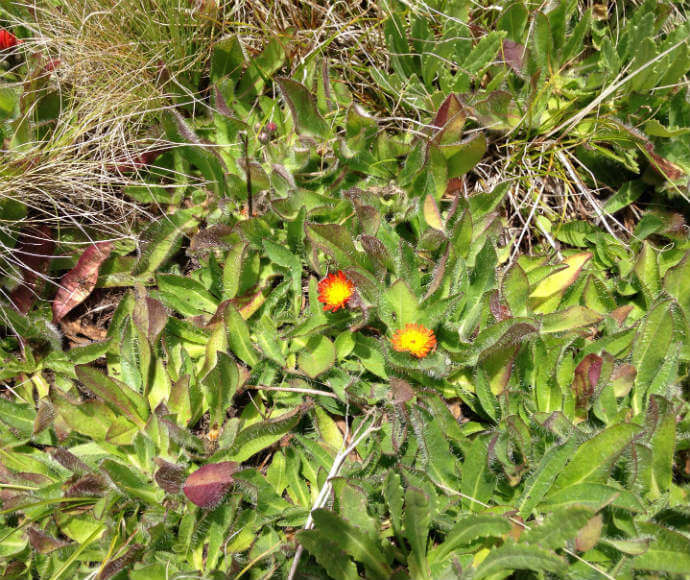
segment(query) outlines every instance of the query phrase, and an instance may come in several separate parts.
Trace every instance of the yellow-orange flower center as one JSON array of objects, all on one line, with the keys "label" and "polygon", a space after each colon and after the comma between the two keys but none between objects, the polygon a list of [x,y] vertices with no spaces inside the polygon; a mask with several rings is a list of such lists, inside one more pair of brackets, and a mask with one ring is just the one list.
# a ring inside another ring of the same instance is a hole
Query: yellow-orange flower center
[{"label": "yellow-orange flower center", "polygon": [[319,302],[324,304],[323,310],[334,312],[343,307],[354,294],[355,287],[352,281],[348,279],[342,271],[339,271],[334,274],[329,274],[326,278],[319,282],[318,289],[319,292],[318,297]]},{"label": "yellow-orange flower center", "polygon": [[418,358],[424,358],[436,347],[436,339],[433,331],[420,324],[407,323],[403,329],[399,329],[393,334],[392,343],[394,350],[401,352],[408,352]]}]

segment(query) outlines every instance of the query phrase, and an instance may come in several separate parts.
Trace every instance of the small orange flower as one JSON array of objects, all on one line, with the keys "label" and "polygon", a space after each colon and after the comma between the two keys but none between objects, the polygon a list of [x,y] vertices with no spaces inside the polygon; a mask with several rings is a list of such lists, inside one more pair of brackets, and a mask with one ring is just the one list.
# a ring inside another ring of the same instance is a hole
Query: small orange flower
[{"label": "small orange flower", "polygon": [[335,274],[331,273],[324,279],[319,282],[318,289],[319,293],[318,298],[319,302],[324,304],[324,310],[334,312],[341,308],[344,308],[345,304],[351,299],[354,293],[355,287],[352,281],[347,278],[343,272],[339,270]]},{"label": "small orange flower", "polygon": [[20,42],[14,34],[5,29],[0,29],[0,50],[5,50],[11,48],[15,46]]},{"label": "small orange flower", "polygon": [[407,323],[403,329],[398,329],[394,334],[392,340],[393,349],[399,352],[408,352],[418,358],[425,358],[436,346],[437,342],[433,331],[420,324]]}]

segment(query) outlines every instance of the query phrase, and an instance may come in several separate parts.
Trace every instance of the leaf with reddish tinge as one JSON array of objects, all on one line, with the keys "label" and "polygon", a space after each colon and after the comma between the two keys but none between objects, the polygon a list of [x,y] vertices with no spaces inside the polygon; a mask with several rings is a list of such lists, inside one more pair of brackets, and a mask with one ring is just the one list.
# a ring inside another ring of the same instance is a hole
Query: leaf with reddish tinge
[{"label": "leaf with reddish tinge", "polygon": [[522,71],[523,63],[523,59],[525,52],[525,46],[505,38],[502,42],[501,54],[503,62],[510,66],[518,74]]},{"label": "leaf with reddish tinge", "polygon": [[659,174],[670,181],[675,181],[681,179],[685,174],[681,169],[668,160],[654,152],[654,145],[650,142],[646,142],[644,147],[652,161],[652,165]]},{"label": "leaf with reddish tinge", "polygon": [[13,290],[10,296],[11,301],[20,313],[26,314],[33,304],[37,294],[39,276],[45,274],[54,251],[55,243],[47,226],[43,226],[36,228],[28,228],[20,235],[17,246],[12,254],[15,259],[21,262],[21,267],[23,279],[22,283]]},{"label": "leaf with reddish tinge", "polygon": [[75,267],[63,276],[52,306],[54,322],[58,322],[70,311],[85,300],[90,294],[96,284],[100,267],[103,262],[110,254],[113,246],[112,242],[98,242],[86,249],[79,259]]},{"label": "leaf with reddish tinge", "polygon": [[234,480],[233,476],[239,466],[237,462],[222,462],[218,463],[205,465],[200,468],[187,477],[183,487],[183,492],[190,501],[196,505],[203,508],[214,508],[219,505],[230,488]]},{"label": "leaf with reddish tinge", "polygon": [[586,356],[576,367],[574,373],[573,389],[574,389],[578,408],[586,408],[594,394],[600,378],[603,362],[602,357],[591,353]]}]

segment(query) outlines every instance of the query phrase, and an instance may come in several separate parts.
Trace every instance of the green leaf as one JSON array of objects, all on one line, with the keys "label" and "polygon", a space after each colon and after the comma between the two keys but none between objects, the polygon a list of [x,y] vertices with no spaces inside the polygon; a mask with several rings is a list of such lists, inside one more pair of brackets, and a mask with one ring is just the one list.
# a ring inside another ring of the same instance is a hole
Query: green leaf
[{"label": "green leaf", "polygon": [[132,272],[134,276],[141,276],[155,272],[173,256],[179,249],[185,232],[197,224],[197,220],[192,214],[190,210],[179,210],[171,216],[165,216],[147,228],[142,235],[144,246],[140,259]]},{"label": "green leaf", "polygon": [[635,202],[640,197],[644,190],[644,185],[641,181],[638,180],[634,181],[629,181],[623,184],[616,193],[607,199],[602,209],[608,213],[614,213],[622,209]]},{"label": "green leaf", "polygon": [[511,524],[507,519],[499,515],[485,514],[461,515],[454,526],[446,535],[444,541],[430,551],[430,559],[435,562],[445,562],[453,552],[473,542],[479,538],[485,538],[492,537],[499,538],[510,532]]},{"label": "green leaf", "polygon": [[581,483],[550,492],[539,505],[539,509],[545,511],[557,510],[577,505],[589,507],[597,511],[610,504],[617,508],[633,512],[643,512],[645,508],[634,494],[621,488],[599,483]]},{"label": "green leaf", "polygon": [[185,316],[195,316],[215,313],[219,303],[202,284],[193,279],[171,274],[158,274],[156,278],[162,301]]},{"label": "green leaf", "polygon": [[238,79],[243,70],[245,62],[243,50],[240,42],[237,36],[233,36],[223,39],[215,43],[211,59],[211,70],[210,75],[212,84],[214,84],[227,75],[234,79]]},{"label": "green leaf", "polygon": [[367,571],[367,578],[386,580],[392,577],[392,572],[376,539],[364,533],[361,529],[354,526],[334,513],[324,509],[318,509],[312,513],[316,528],[324,536],[333,540],[342,551],[351,555],[357,562],[361,562]]},{"label": "green leaf", "polygon": [[330,132],[329,126],[318,111],[314,97],[309,92],[304,85],[296,81],[283,77],[276,77],[275,79],[290,109],[296,130],[299,134],[326,139]]},{"label": "green leaf", "polygon": [[225,307],[224,314],[224,320],[227,336],[228,344],[234,354],[251,367],[255,366],[259,362],[260,358],[250,338],[249,331],[247,324],[235,307],[231,303]]},{"label": "green leaf", "polygon": [[555,333],[569,331],[598,323],[602,319],[601,315],[589,309],[582,306],[574,306],[564,310],[542,316],[541,329],[542,333]]},{"label": "green leaf", "polygon": [[507,303],[513,316],[523,316],[527,315],[529,290],[529,281],[524,271],[516,261],[504,274],[501,286],[503,296]]},{"label": "green leaf", "polygon": [[567,569],[567,562],[554,554],[554,553],[532,545],[506,543],[500,547],[492,549],[489,554],[477,568],[474,578],[477,580],[488,577],[502,571],[525,570],[551,572],[558,575],[563,575]]},{"label": "green leaf", "polygon": [[333,257],[339,266],[343,268],[351,267],[357,265],[360,260],[358,253],[354,245],[351,234],[345,227],[335,224],[327,224],[305,223],[305,230],[307,235],[311,242],[325,253]]},{"label": "green leaf", "polygon": [[488,463],[488,447],[485,438],[479,437],[474,440],[467,453],[462,468],[461,491],[468,498],[463,498],[463,505],[470,511],[475,512],[482,511],[485,503],[489,501],[493,493],[496,479],[490,471]]},{"label": "green leaf", "polygon": [[257,453],[273,444],[298,424],[302,415],[302,408],[297,408],[274,419],[253,424],[247,427],[238,433],[232,445],[227,449],[218,451],[213,457],[213,461],[226,460],[236,461],[240,463],[245,461]]},{"label": "green leaf", "polygon": [[323,532],[314,530],[302,530],[297,533],[297,540],[316,560],[324,569],[327,573],[329,578],[336,580],[357,580],[360,578],[355,565],[336,541]]},{"label": "green leaf", "polygon": [[502,39],[507,35],[504,31],[493,31],[483,36],[466,59],[462,63],[462,70],[471,73],[477,73],[494,60],[500,48]]},{"label": "green leaf", "polygon": [[75,371],[79,380],[98,396],[122,413],[131,421],[140,428],[144,427],[149,414],[149,408],[144,398],[126,385],[108,377],[99,371],[89,366],[76,366]]},{"label": "green leaf", "polygon": [[507,32],[508,38],[517,43],[521,42],[523,33],[529,16],[529,12],[525,6],[521,3],[514,3],[509,6],[502,12],[498,22],[498,27]]},{"label": "green leaf", "polygon": [[654,539],[647,551],[631,560],[634,569],[674,573],[684,575],[690,570],[690,541],[685,535],[654,524],[645,524],[642,530],[643,533],[651,534]]},{"label": "green leaf", "polygon": [[559,490],[585,481],[604,483],[614,463],[622,452],[631,442],[634,437],[641,431],[641,427],[633,424],[620,424],[609,427],[582,444],[576,451],[554,484],[554,489]]},{"label": "green leaf", "polygon": [[537,544],[542,548],[556,549],[564,547],[568,541],[573,540],[581,529],[585,527],[588,522],[595,514],[592,508],[576,505],[552,512],[538,525],[534,525],[527,531],[520,536],[520,543]]},{"label": "green leaf", "polygon": [[323,335],[318,336],[312,336],[308,341],[304,348],[299,351],[298,356],[298,364],[300,369],[311,378],[314,378],[330,369],[335,362],[336,356],[335,348],[331,340]]},{"label": "green leaf", "polygon": [[239,375],[237,364],[230,356],[223,352],[219,352],[217,356],[217,362],[213,369],[202,379],[202,383],[207,387],[206,391],[211,423],[221,425],[225,421],[227,409],[230,407],[239,383]]},{"label": "green leaf", "polygon": [[405,496],[405,505],[404,524],[405,536],[409,543],[412,551],[411,565],[416,571],[415,578],[430,578],[430,572],[426,556],[427,544],[432,514],[434,510],[433,499],[421,490],[413,487],[408,487]]},{"label": "green leaf", "polygon": [[394,329],[402,328],[409,323],[418,323],[419,319],[418,300],[417,296],[412,292],[407,283],[402,280],[397,280],[393,285],[385,290],[381,293],[379,306],[380,316],[391,330]]},{"label": "green leaf", "polygon": [[546,452],[535,469],[526,480],[522,493],[519,498],[516,505],[522,518],[526,519],[531,515],[534,508],[539,503],[549,490],[567,462],[576,446],[576,441],[572,438],[565,443],[551,447]]}]

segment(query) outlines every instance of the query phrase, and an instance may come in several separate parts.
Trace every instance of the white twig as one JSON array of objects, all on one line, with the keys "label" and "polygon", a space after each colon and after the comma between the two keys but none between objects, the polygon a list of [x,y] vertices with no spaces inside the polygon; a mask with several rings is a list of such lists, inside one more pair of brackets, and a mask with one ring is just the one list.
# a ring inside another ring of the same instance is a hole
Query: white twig
[{"label": "white twig", "polygon": [[[332,489],[331,480],[337,476],[342,466],[346,459],[369,434],[380,429],[376,424],[378,419],[374,417],[364,431],[365,420],[358,430],[353,434],[354,440],[347,448],[338,452],[327,477],[311,509],[308,517],[303,529],[307,530],[313,528],[313,519],[312,515],[314,511],[323,507],[326,503]],[[291,568],[289,573],[288,580],[294,580],[303,550],[302,545],[299,545],[296,551]]]},{"label": "white twig", "polygon": [[548,138],[560,132],[565,129],[566,131],[572,129],[577,123],[588,115],[591,111],[595,109],[612,94],[634,77],[672,52],[681,45],[689,41],[685,38],[675,44],[618,81],[614,83],[601,92],[600,95],[578,113],[555,128],[543,138]]}]

